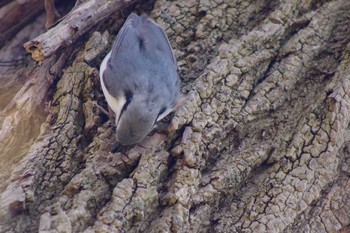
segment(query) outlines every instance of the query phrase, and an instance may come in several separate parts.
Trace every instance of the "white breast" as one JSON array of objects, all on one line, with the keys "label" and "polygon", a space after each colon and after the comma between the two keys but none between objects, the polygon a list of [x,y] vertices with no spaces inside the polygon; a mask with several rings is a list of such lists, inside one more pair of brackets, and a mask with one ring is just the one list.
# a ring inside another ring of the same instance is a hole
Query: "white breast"
[{"label": "white breast", "polygon": [[[100,67],[100,73],[99,71],[100,80],[103,92],[108,104],[113,111],[115,112],[116,116],[116,122],[119,118],[119,116],[122,109],[126,101],[125,97],[123,95],[121,96],[117,99],[110,94],[107,89],[104,83],[103,78],[104,71],[105,71],[107,67],[107,63],[111,55],[111,52],[109,52],[103,60]],[[105,77],[106,79],[110,78],[114,78],[112,77]]]}]

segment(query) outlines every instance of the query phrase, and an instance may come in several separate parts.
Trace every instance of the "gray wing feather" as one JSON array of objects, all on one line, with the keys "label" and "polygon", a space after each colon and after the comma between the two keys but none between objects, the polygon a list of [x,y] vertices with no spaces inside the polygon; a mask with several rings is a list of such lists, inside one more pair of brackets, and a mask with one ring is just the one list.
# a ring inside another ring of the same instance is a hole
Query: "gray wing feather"
[{"label": "gray wing feather", "polygon": [[[121,95],[124,95],[126,91],[136,92],[136,89],[143,89],[147,86],[149,87],[156,83],[157,87],[173,85],[178,85],[178,77],[171,74],[176,74],[176,60],[167,37],[165,33],[161,27],[150,19],[145,16],[138,16],[132,13],[127,19],[117,36],[116,40],[112,48],[112,52],[110,60],[108,61],[107,68],[103,76],[107,90],[116,98]],[[159,68],[156,66],[160,63]]]},{"label": "gray wing feather", "polygon": [[[110,94],[116,98],[117,98],[124,94],[124,92],[127,87],[121,79],[123,78],[122,70],[118,69],[116,62],[118,62],[117,60],[118,54],[123,54],[125,50],[128,50],[128,48],[132,42],[130,40],[126,41],[128,45],[126,48],[124,41],[127,34],[133,33],[135,32],[129,32],[132,30],[132,26],[131,21],[132,23],[133,14],[128,17],[123,26],[120,30],[118,34],[112,47],[111,57],[107,63],[107,68],[103,75],[103,79],[106,87]],[[136,36],[130,37],[132,38]]]},{"label": "gray wing feather", "polygon": [[144,37],[148,39],[147,42],[149,42],[148,44],[146,43],[145,47],[149,46],[149,48],[148,49],[152,51],[152,50],[157,49],[164,52],[171,58],[172,62],[176,65],[176,59],[174,55],[169,41],[167,37],[167,36],[162,28],[152,20],[143,16],[142,20],[144,20],[143,27],[141,33],[142,33]]}]

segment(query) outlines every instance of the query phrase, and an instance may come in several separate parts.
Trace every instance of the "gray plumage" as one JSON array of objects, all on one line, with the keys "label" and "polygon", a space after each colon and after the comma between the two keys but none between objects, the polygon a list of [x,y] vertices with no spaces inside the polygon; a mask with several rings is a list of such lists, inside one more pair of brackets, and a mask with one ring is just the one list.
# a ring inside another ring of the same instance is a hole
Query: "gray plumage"
[{"label": "gray plumage", "polygon": [[117,36],[111,52],[107,55],[102,64],[100,69],[101,83],[108,103],[112,109],[116,114],[116,126],[117,140],[123,144],[127,145],[136,143],[142,140],[152,129],[155,123],[171,111],[176,102],[180,92],[180,82],[176,70],[176,61],[169,42],[163,29],[153,21],[145,16],[138,16],[132,13],[127,19]]}]

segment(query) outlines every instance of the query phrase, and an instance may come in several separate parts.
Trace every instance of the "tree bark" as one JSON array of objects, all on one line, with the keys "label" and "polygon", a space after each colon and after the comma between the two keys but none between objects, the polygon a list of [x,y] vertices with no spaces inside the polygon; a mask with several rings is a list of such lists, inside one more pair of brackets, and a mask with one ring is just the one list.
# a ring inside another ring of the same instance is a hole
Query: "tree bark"
[{"label": "tree bark", "polygon": [[55,5],[55,1],[53,0],[45,0],[45,2],[44,2],[47,19],[45,24],[45,28],[48,29],[52,27],[55,23],[56,21],[60,16],[60,15],[56,9]]},{"label": "tree bark", "polygon": [[[39,64],[29,63],[29,77],[0,115],[2,126],[0,130],[1,152],[18,143],[5,126],[15,129],[34,118],[46,99],[51,103],[46,105],[47,119],[35,123],[41,128],[26,139],[34,141],[11,167],[10,171],[5,170],[2,161],[0,209],[0,232],[294,232],[349,232],[350,218],[350,69],[350,2],[346,0],[312,1],[229,1],[157,0],[151,11],[151,17],[165,28],[177,57],[183,92],[187,101],[176,113],[166,119],[168,126],[167,133],[152,133],[141,143],[116,153],[110,152],[115,139],[113,123],[96,105],[107,108],[100,86],[97,69],[116,35],[115,31],[131,11],[145,12],[149,3],[139,3],[114,15],[115,22],[107,21],[97,29],[89,27],[85,33],[77,34],[73,42],[53,51]],[[53,43],[47,36],[58,25],[39,37],[46,43]],[[0,153],[0,159],[9,158],[10,152]],[[1,72],[9,76],[13,70],[2,68]],[[17,118],[16,124],[8,123]]]}]

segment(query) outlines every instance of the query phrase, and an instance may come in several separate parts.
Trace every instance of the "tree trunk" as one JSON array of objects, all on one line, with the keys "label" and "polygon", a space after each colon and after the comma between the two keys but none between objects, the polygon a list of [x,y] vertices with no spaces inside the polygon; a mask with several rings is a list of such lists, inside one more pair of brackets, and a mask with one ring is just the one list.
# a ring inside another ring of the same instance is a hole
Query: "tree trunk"
[{"label": "tree trunk", "polygon": [[[89,0],[76,8],[61,22],[44,34],[45,18],[43,14],[24,28],[1,48],[0,78],[0,170],[0,232],[258,232],[350,232],[350,16],[350,4],[349,0],[229,1],[159,0],[155,2]],[[165,28],[177,57],[183,92],[187,100],[179,110],[164,121],[168,124],[167,133],[154,132],[139,144],[115,153],[110,152],[115,139],[114,124],[96,105],[108,108],[101,90],[97,71],[102,58],[110,48],[117,31],[131,11],[150,13],[151,17]],[[74,13],[95,2],[102,8],[88,9],[90,24],[76,28],[78,16]],[[29,59],[19,47],[28,40],[41,42],[25,48],[30,51],[43,52],[39,63]],[[62,35],[63,40],[54,41],[44,35],[50,35],[64,25],[72,35]],[[51,46],[34,47],[42,42]],[[117,4],[107,9],[105,4]]]}]

